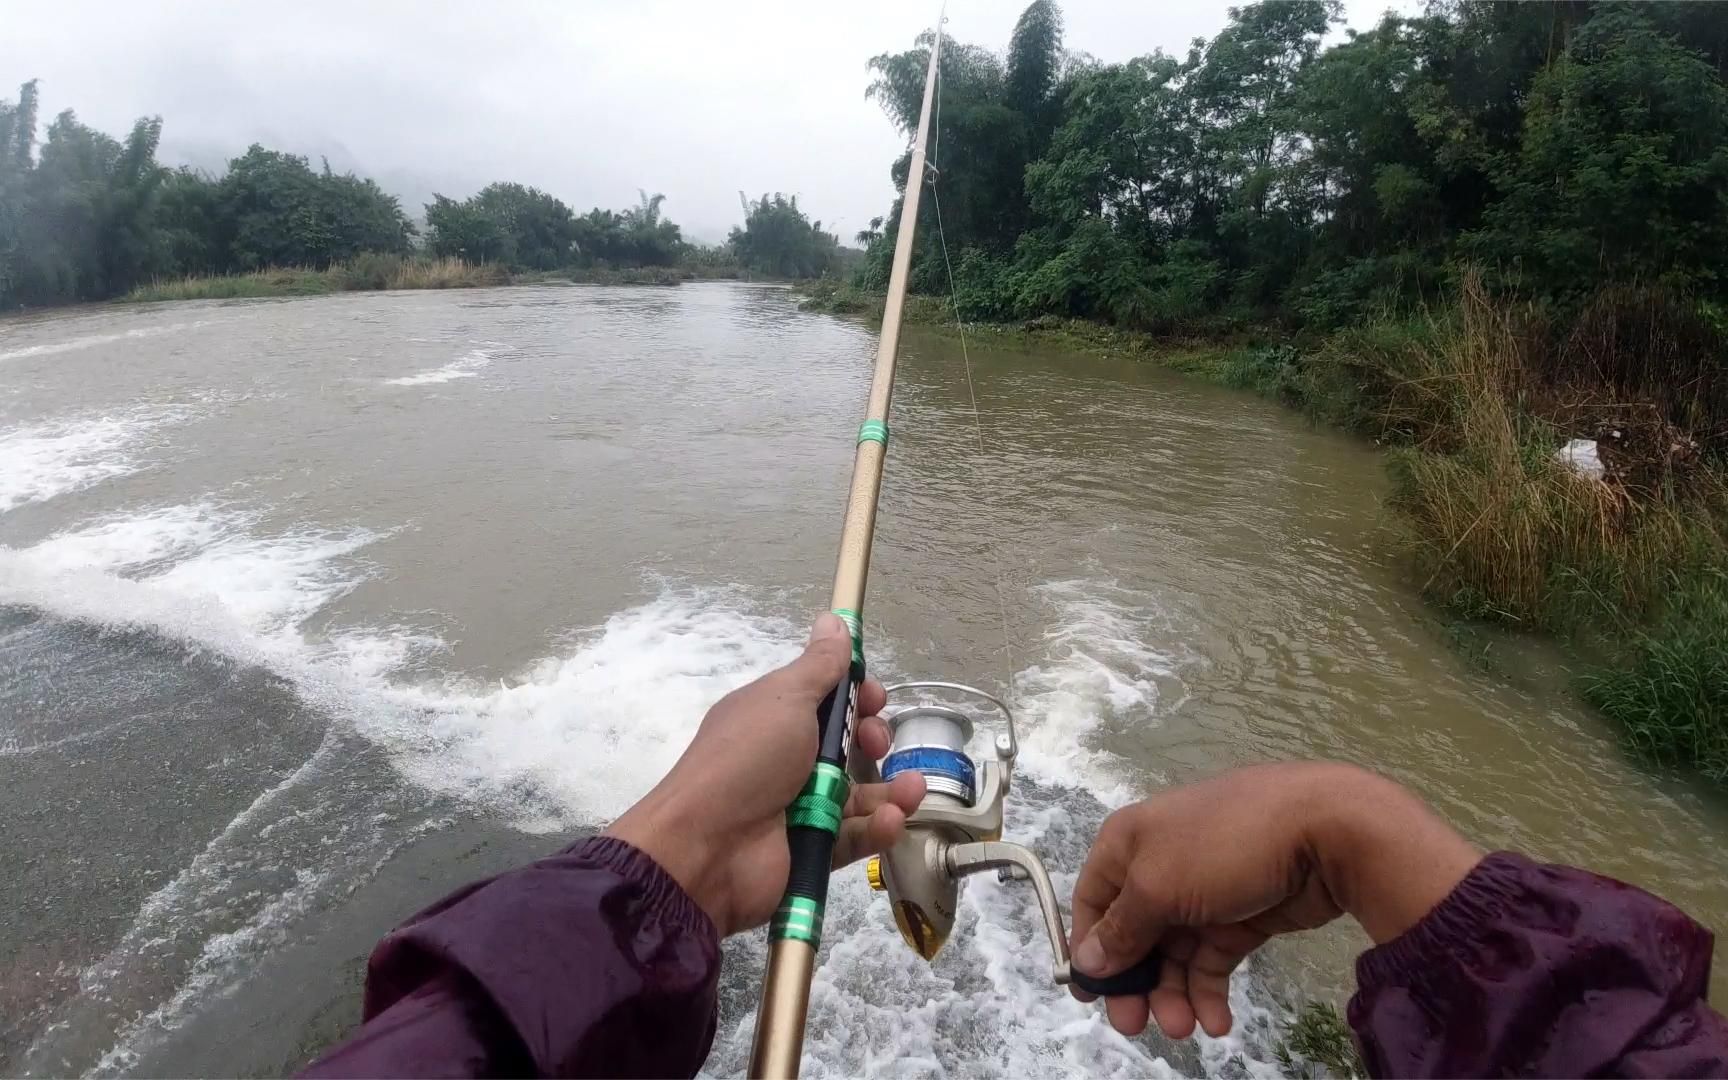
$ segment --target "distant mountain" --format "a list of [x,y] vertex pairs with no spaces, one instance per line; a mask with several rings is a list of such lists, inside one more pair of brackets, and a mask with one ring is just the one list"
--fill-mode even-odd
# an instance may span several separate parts
[[718,247],[725,245],[729,231],[723,232],[700,226],[694,227],[685,226],[680,222],[682,235],[686,242],[697,246]]

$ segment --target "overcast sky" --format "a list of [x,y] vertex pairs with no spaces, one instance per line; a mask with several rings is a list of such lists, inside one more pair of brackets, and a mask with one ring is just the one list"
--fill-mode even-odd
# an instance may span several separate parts
[[[935,19],[936,0],[873,0],[846,4],[716,0],[613,0],[609,2],[304,2],[269,4],[156,0],[83,2],[0,0],[0,97],[13,97],[19,81],[42,79],[43,120],[71,106],[84,121],[118,136],[141,114],[164,117],[162,160],[214,168],[255,140],[377,178],[416,215],[431,191],[462,197],[495,178],[521,181],[554,193],[577,209],[631,204],[639,187],[667,194],[666,212],[697,239],[718,240],[740,219],[737,192],[785,191],[845,238],[888,208],[893,194],[887,167],[905,143],[865,93],[869,57],[908,46]],[[1066,45],[1111,62],[1162,49],[1181,54],[1193,37],[1214,35],[1227,18],[1225,0],[1066,0]],[[948,0],[949,33],[966,42],[1004,49],[1023,2]],[[1409,10],[1412,0],[1346,0],[1348,24],[1365,29],[1390,4]]]

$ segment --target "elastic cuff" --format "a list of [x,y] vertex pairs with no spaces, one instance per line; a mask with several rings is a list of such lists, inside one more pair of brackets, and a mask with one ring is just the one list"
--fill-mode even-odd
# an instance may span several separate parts
[[719,933],[708,913],[690,897],[683,887],[650,856],[625,841],[611,836],[596,835],[568,847],[563,854],[612,872],[640,886],[647,901],[657,907],[663,907],[669,917],[698,931],[718,949]]
[[1528,888],[1527,875],[1537,866],[1522,855],[1510,852],[1495,852],[1483,858],[1433,910],[1400,936],[1361,955],[1356,962],[1358,994],[1368,993],[1384,984],[1413,985],[1419,983],[1444,960],[1453,955],[1460,944],[1476,938],[1481,928],[1501,915],[1520,893]]

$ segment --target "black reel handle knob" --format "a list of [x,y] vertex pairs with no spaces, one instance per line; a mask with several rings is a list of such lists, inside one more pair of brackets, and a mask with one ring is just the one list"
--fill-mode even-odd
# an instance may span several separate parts
[[1163,961],[1160,953],[1154,949],[1134,965],[1111,976],[1101,977],[1091,976],[1071,967],[1070,982],[1076,989],[1101,997],[1144,996],[1158,986]]

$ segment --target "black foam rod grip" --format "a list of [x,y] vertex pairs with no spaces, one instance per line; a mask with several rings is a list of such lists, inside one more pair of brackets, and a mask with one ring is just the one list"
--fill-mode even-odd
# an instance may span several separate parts
[[1128,969],[1106,977],[1094,977],[1072,968],[1070,972],[1071,985],[1083,991],[1101,997],[1144,996],[1157,987],[1161,975],[1162,959],[1161,954],[1154,950]]

